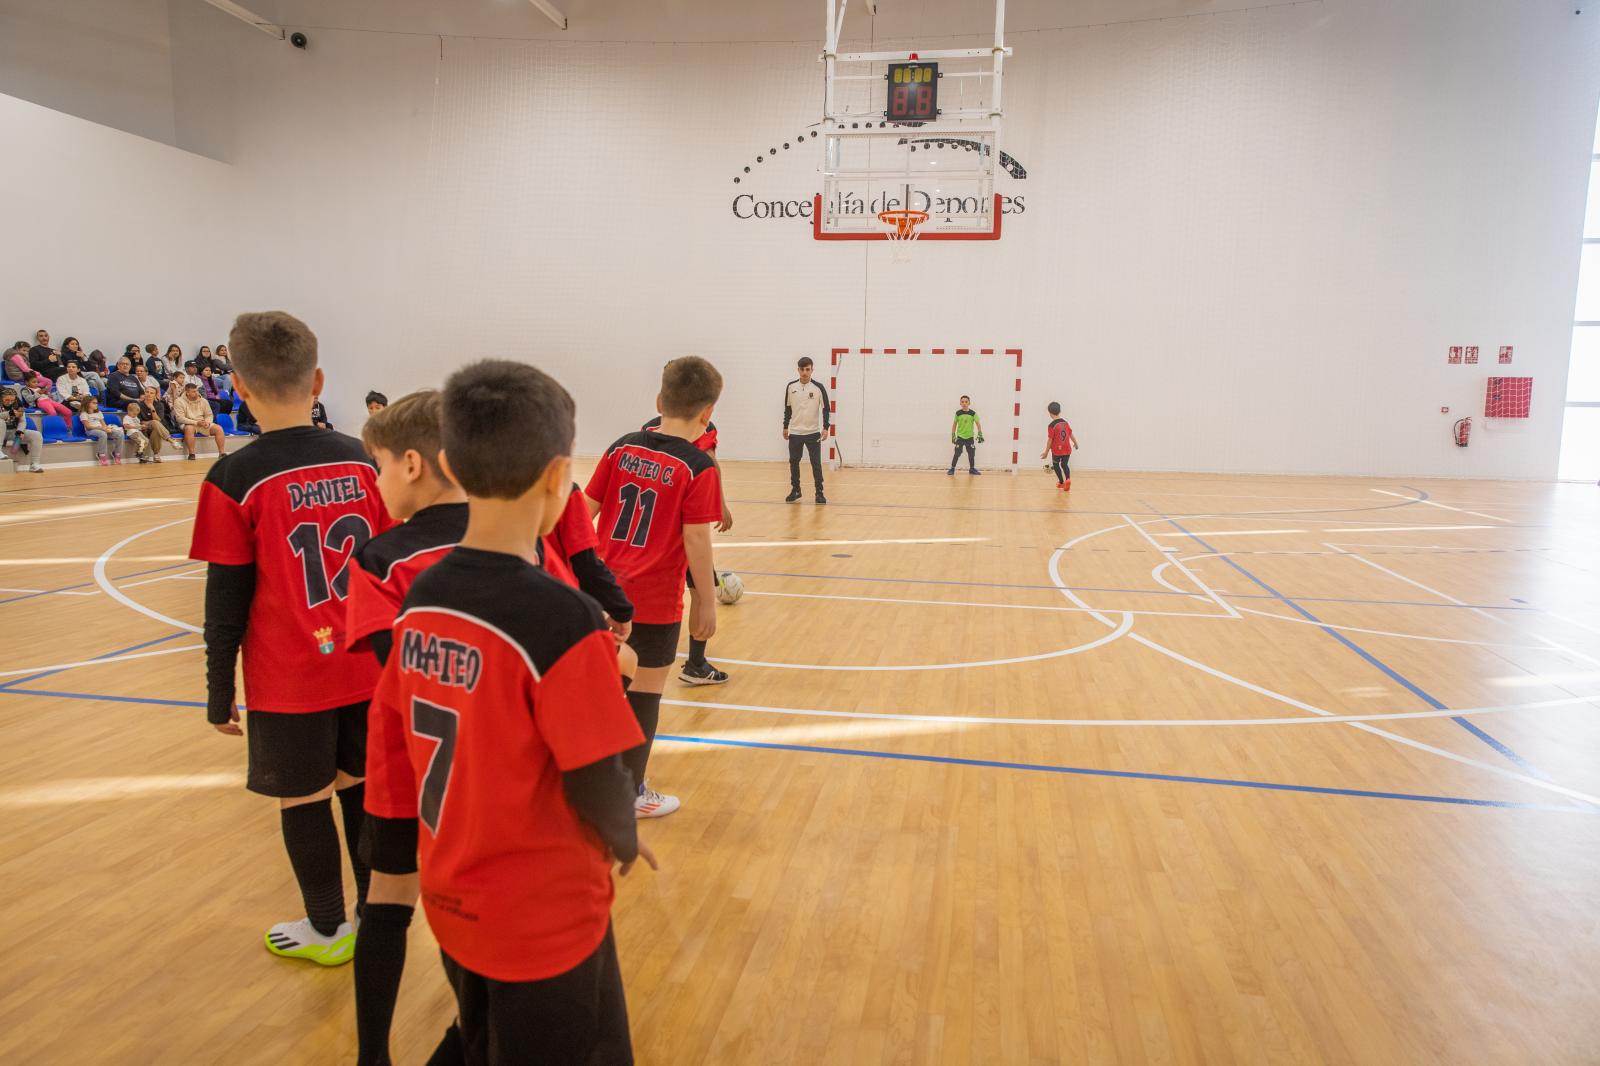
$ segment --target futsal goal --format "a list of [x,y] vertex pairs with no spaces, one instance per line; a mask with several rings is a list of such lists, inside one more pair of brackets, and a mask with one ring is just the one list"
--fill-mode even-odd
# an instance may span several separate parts
[[897,347],[835,348],[830,351],[829,380],[833,429],[828,458],[835,467],[948,468],[952,455],[951,428],[961,395],[969,396],[980,423],[985,442],[976,449],[979,469],[1015,471],[1019,462],[1023,353],[1020,348]]

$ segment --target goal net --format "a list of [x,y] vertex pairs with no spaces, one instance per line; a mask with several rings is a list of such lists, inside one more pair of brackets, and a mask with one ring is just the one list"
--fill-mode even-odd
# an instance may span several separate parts
[[951,426],[963,395],[969,396],[985,440],[977,448],[978,469],[1015,470],[1018,462],[1022,361],[1021,349],[979,348],[888,348],[835,348],[830,355],[830,390],[835,409],[832,461],[848,467],[947,468],[952,458]]

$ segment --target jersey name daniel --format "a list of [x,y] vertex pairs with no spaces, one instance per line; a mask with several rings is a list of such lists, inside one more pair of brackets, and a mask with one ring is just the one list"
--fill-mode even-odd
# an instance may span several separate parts
[[312,507],[319,507],[356,501],[367,498],[357,476],[349,475],[323,479],[303,484],[292,483],[287,486],[291,511]]

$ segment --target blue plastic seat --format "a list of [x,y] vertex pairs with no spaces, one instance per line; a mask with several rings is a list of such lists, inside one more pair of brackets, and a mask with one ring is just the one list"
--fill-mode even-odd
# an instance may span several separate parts
[[122,423],[122,416],[115,411],[107,410],[102,411],[105,420],[108,425],[120,426]]
[[39,419],[43,438],[47,442],[80,442],[87,439],[84,437],[75,435],[72,429],[61,415],[39,415]]

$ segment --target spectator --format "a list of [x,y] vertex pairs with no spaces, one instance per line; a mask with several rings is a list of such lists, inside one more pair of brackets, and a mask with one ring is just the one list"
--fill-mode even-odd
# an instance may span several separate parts
[[365,403],[367,411],[370,416],[388,406],[388,400],[385,394],[375,391],[369,391],[365,398]]
[[318,428],[331,430],[333,427],[328,417],[326,410],[319,397],[314,394],[311,412],[312,424]]
[[19,391],[26,382],[31,372],[27,359],[28,344],[20,341],[5,353],[3,364],[3,381],[6,388]]
[[181,349],[175,344],[171,344],[164,355],[157,356],[152,352],[146,361],[148,370],[165,385],[170,383],[172,375],[181,369]]
[[15,460],[20,468],[20,455],[25,452],[29,458],[28,473],[42,473],[43,438],[40,431],[30,426],[22,403],[17,394],[8,390],[0,394],[0,413],[3,417],[0,428],[4,448],[17,452]]
[[84,401],[92,396],[88,381],[81,375],[77,360],[68,361],[66,374],[55,382],[55,393],[58,401],[75,412],[81,412],[84,406]]
[[248,403],[241,399],[240,403],[235,415],[236,427],[242,432],[255,436],[259,436],[261,432],[260,427],[249,408]]
[[85,359],[80,360],[80,367],[85,377],[90,383],[91,389],[102,395],[105,391],[108,374],[108,366],[106,358],[101,349],[93,349]]
[[161,463],[160,452],[165,444],[171,441],[171,435],[159,418],[152,412],[147,414],[136,400],[127,404],[122,423],[128,440],[138,446],[138,461],[142,463]]
[[184,383],[183,394],[170,405],[183,435],[187,460],[197,459],[195,438],[199,434],[209,435],[216,444],[219,456],[225,453],[225,443],[222,428],[214,421],[211,407],[201,395],[197,381],[191,380]]
[[145,357],[144,361],[147,371],[158,383],[159,387],[165,388],[169,374],[165,363],[158,354],[156,345],[151,343],[144,346]]
[[165,391],[165,397],[169,404],[176,408],[177,403],[182,394],[188,379],[187,375],[181,370],[175,370],[169,377]]
[[51,399],[51,382],[37,372],[31,372],[27,385],[20,392],[20,398],[25,405],[36,408],[43,414],[62,417],[70,424],[73,413],[71,409]]
[[148,384],[141,400],[141,409],[159,420],[167,429],[169,438],[179,432],[171,406],[162,396],[154,384]]
[[143,361],[139,359],[133,359],[133,376],[138,383],[141,396],[145,389],[154,387],[159,391],[161,386],[159,381],[151,376]]
[[142,383],[132,371],[132,365],[128,356],[125,355],[118,360],[115,370],[110,373],[106,388],[106,401],[108,406],[114,409],[123,409],[131,402],[139,399],[143,391]]
[[104,466],[113,463],[120,465],[123,460],[123,443],[126,435],[121,427],[107,423],[99,408],[97,399],[91,395],[86,398],[79,416],[85,433],[93,443],[99,465]]
[[201,345],[195,357],[191,361],[198,370],[202,370],[213,365],[210,345]]
[[49,345],[50,333],[41,329],[36,332],[34,345],[29,352],[29,364],[31,368],[50,380],[52,383],[65,373],[65,365],[58,351]]
[[99,392],[104,390],[104,379],[93,372],[91,359],[83,353],[77,338],[69,336],[63,343],[59,357],[70,367],[71,362],[77,362],[80,373],[88,383],[91,391]]
[[219,387],[212,367],[208,365],[202,368],[200,372],[200,379],[203,393],[214,413],[218,415],[231,413],[234,406],[234,400],[228,392]]
[[233,371],[226,344],[218,344],[213,360],[215,375],[220,379],[222,388],[232,391],[233,387],[232,377]]

